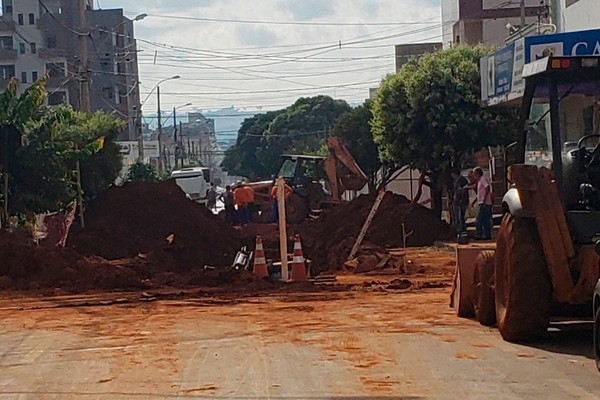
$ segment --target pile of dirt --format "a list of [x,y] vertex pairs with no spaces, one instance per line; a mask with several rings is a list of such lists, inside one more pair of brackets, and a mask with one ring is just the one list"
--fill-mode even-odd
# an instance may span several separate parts
[[104,259],[93,257],[83,257],[73,250],[68,248],[56,247],[50,248],[37,246],[24,234],[18,232],[14,234],[4,233],[0,236],[0,289],[34,289],[62,287],[76,291],[91,289],[128,289],[144,287],[142,277],[138,275],[134,269],[112,265]]
[[88,204],[86,212],[85,229],[75,226],[69,237],[68,246],[83,255],[99,256],[109,260],[134,257],[141,253],[147,256],[153,266],[158,266],[163,271],[177,270],[181,271],[201,267],[205,265],[224,266],[230,265],[240,245],[232,227],[214,215],[205,207],[189,200],[173,180],[157,183],[129,183],[121,187],[115,187],[108,190],[99,197]]
[[[300,225],[291,228],[293,232],[301,233],[306,256],[312,259],[315,269],[319,271],[340,269],[348,256],[357,237],[374,203],[376,195],[364,195],[349,203],[335,207],[322,215],[318,221],[307,221]],[[387,192],[375,216],[367,234],[365,240],[386,247],[402,247],[404,242],[402,225],[406,234],[406,246],[411,247],[431,246],[435,241],[451,239],[455,234],[449,225],[435,217],[430,209],[411,203],[406,197]]]

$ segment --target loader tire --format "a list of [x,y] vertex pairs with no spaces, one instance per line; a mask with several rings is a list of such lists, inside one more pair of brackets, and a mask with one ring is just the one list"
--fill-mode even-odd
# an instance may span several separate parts
[[534,219],[518,218],[506,213],[502,222],[497,242],[495,266],[495,298],[497,325],[503,339],[512,342],[523,342],[537,340],[546,333],[550,317],[552,302],[552,286],[536,224]]
[[595,311],[594,322],[594,331],[593,335],[594,353],[596,366],[599,372],[600,370],[600,307]]
[[303,222],[309,214],[309,208],[307,200],[299,195],[295,193],[291,193],[287,199],[285,200],[286,204],[286,222],[290,224],[295,224]]
[[475,283],[474,308],[477,320],[484,326],[493,326],[496,322],[495,296],[494,291],[494,273],[495,255],[494,251],[483,251],[476,259]]

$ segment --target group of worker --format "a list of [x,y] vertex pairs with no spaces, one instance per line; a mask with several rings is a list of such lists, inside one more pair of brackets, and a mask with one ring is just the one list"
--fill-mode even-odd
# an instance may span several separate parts
[[218,198],[224,203],[225,215],[227,221],[236,226],[243,226],[247,225],[251,222],[251,218],[254,208],[255,194],[253,189],[249,186],[240,182],[232,188],[229,184],[225,189],[225,192]]
[[[452,170],[451,173],[453,180],[453,195],[452,202],[453,218],[455,227],[459,236],[466,233],[466,213],[468,208],[478,205],[478,213],[476,219],[476,240],[491,240],[493,223],[492,220],[492,209],[493,203],[492,188],[489,180],[484,175],[482,168],[476,167],[468,177],[462,176],[460,170]],[[469,190],[473,190],[477,193],[475,198],[471,203],[469,197]]]
[[[255,192],[251,187],[239,181],[234,187],[228,185],[223,193],[218,198],[223,202],[224,206],[226,220],[234,226],[244,226],[250,223],[254,212]],[[278,189],[276,183],[272,188],[270,194],[272,201],[272,207],[273,213],[271,216],[271,222],[278,222],[279,218],[278,207]],[[284,183],[284,195],[287,199],[292,192],[292,188]]]

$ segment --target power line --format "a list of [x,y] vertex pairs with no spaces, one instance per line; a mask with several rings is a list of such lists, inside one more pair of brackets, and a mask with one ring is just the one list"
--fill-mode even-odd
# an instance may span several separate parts
[[156,18],[198,21],[228,23],[250,24],[273,25],[285,25],[308,26],[394,26],[417,25],[424,25],[432,23],[430,22],[350,22],[326,22],[294,21],[279,21],[257,20],[243,20],[218,18],[196,17],[172,15],[148,14],[150,16]]

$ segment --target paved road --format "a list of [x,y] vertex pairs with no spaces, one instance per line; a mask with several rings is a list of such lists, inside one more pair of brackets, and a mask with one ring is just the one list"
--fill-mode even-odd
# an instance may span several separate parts
[[106,306],[28,309],[56,303],[25,303],[25,310],[12,309],[21,302],[0,301],[0,399],[291,399],[495,399],[592,399],[600,397],[600,377],[591,358],[589,325],[568,326],[566,331],[553,331],[541,346],[521,346],[503,342],[495,330],[482,327],[471,321],[457,319],[447,307],[448,291],[439,289],[418,293],[343,292],[339,293],[290,295],[286,297],[249,298],[242,302],[214,304],[195,299]]

